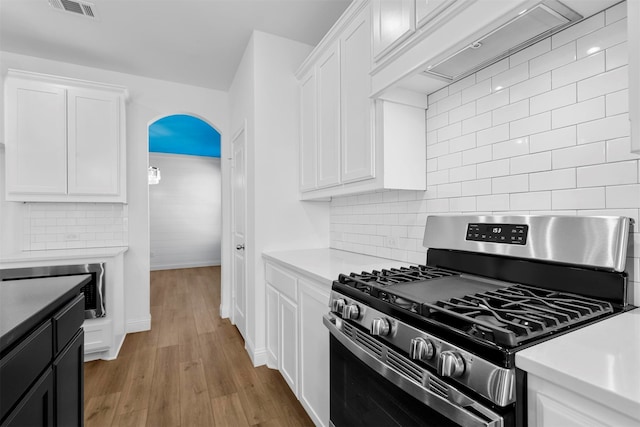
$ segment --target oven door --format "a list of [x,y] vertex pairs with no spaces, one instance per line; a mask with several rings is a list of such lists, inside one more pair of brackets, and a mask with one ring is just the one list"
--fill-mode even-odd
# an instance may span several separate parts
[[504,417],[480,404],[421,368],[410,360],[340,319],[326,314],[323,320],[330,332],[330,423],[336,427],[359,426],[467,426],[500,427],[506,425]]

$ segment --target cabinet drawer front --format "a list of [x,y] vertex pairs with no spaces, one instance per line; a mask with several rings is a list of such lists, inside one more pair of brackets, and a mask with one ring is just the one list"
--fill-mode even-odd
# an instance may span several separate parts
[[55,354],[59,353],[73,337],[81,326],[84,321],[84,294],[80,294],[69,303],[54,316],[53,319],[55,341]]
[[50,367],[38,380],[3,423],[2,421],[1,427],[10,427],[39,426],[48,427],[54,425],[53,418],[53,374]]
[[294,301],[297,299],[296,294],[296,277],[281,269],[270,264],[267,264],[266,269],[266,279],[268,283],[280,292],[289,298]]
[[16,403],[23,394],[49,364],[52,358],[52,352],[53,330],[51,322],[47,321],[28,336],[13,350],[0,361],[0,397],[0,419],[4,418],[7,413]]

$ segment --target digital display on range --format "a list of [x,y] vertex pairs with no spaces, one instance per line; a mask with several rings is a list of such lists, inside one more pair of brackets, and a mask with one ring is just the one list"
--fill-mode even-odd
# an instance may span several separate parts
[[525,245],[527,241],[528,229],[528,225],[516,224],[500,224],[478,223],[469,223],[467,229],[466,240],[473,241],[487,242],[507,244]]

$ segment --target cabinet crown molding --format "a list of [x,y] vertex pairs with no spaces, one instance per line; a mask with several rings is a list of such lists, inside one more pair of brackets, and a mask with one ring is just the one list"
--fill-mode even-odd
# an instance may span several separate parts
[[97,88],[122,94],[126,101],[130,95],[127,88],[123,86],[92,81],[62,76],[48,74],[16,69],[8,69],[7,75],[7,79],[14,78],[23,78],[31,80],[42,81],[51,84],[55,84],[65,87],[69,86],[87,88]]

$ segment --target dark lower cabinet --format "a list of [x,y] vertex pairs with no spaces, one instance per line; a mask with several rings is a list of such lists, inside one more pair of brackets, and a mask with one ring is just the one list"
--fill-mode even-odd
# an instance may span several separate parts
[[83,409],[84,391],[83,369],[84,349],[84,334],[82,329],[80,329],[70,343],[58,356],[53,363],[53,367],[55,379],[55,398],[54,400],[56,425],[61,427],[66,426],[82,426],[84,417]]
[[2,424],[3,427],[54,426],[54,412],[53,408],[54,392],[54,382],[52,369],[48,368],[17,406]]
[[36,328],[27,334],[6,354],[0,360],[0,427],[75,427],[84,425],[84,332],[82,328],[84,317],[84,295],[81,294],[61,306],[55,308],[47,319]]

